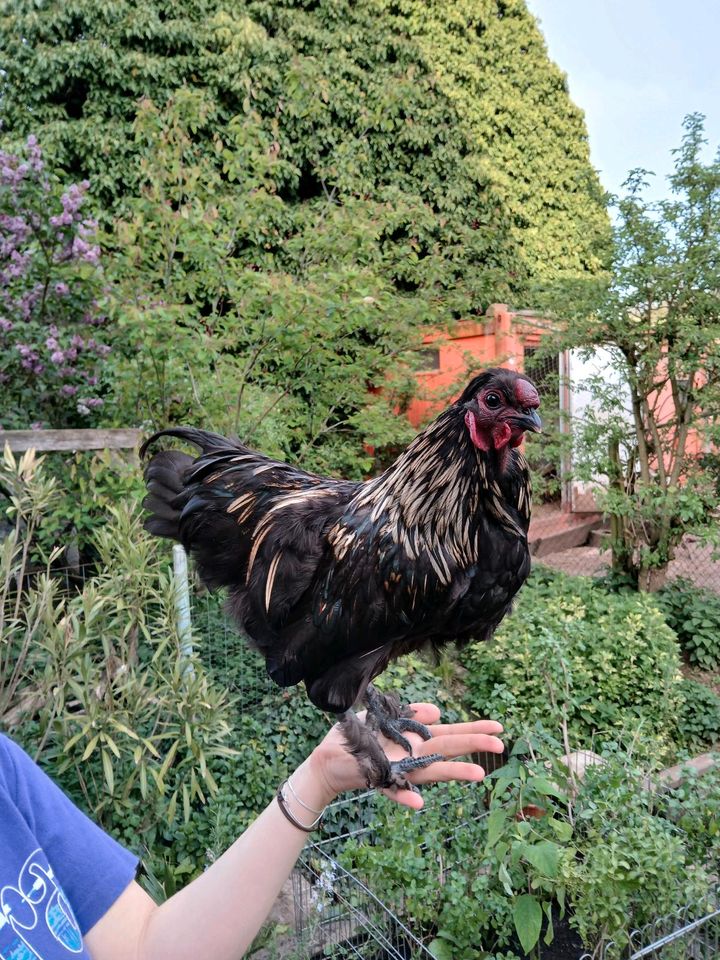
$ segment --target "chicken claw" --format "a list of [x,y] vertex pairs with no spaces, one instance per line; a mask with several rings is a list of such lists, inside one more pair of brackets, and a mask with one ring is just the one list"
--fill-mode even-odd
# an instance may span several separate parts
[[[410,789],[417,792],[417,788],[409,781],[406,775],[410,771],[423,768],[437,761],[445,759],[443,755],[438,753],[420,757],[409,756],[398,761],[390,762],[377,737],[378,729],[369,724],[362,722],[351,709],[341,716],[340,723],[348,751],[356,758],[365,779],[368,788],[382,789],[394,787],[401,789]],[[384,700],[385,695],[374,692],[379,698]],[[424,728],[429,738],[431,734]]]
[[432,754],[424,757],[408,757],[398,761],[389,762],[389,771],[386,782],[380,786],[384,788],[396,787],[399,789],[408,789],[419,794],[419,788],[414,784],[408,780],[405,774],[413,770],[425,768],[435,762],[446,759],[442,754]]
[[367,709],[367,724],[370,729],[377,730],[390,740],[400,746],[411,756],[413,752],[410,742],[403,736],[403,732],[410,732],[417,733],[424,740],[430,740],[432,735],[427,727],[410,716],[410,707],[401,705],[398,698],[392,694],[382,694],[370,683],[363,698]]

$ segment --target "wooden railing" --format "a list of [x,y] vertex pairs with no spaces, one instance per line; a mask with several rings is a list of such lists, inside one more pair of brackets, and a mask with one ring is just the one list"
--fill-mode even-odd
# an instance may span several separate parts
[[141,443],[143,436],[143,430],[131,428],[120,428],[116,429],[68,429],[46,430],[20,430],[0,431],[0,455],[7,442],[12,452],[23,452],[29,449],[48,452],[53,451],[83,451],[109,449],[126,449],[135,450]]

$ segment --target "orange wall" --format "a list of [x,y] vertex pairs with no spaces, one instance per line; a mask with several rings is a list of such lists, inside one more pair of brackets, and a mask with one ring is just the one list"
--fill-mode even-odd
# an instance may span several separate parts
[[[419,394],[410,404],[407,415],[413,426],[418,427],[440,411],[462,391],[464,384],[484,366],[493,365],[523,371],[524,345],[535,346],[539,341],[541,335],[533,328],[531,318],[512,313],[505,304],[493,304],[488,309],[484,318],[474,321],[460,321],[451,333],[430,332],[423,339],[424,344],[439,351],[439,369],[416,372],[420,388]],[[460,387],[448,396],[448,389],[455,383]]]

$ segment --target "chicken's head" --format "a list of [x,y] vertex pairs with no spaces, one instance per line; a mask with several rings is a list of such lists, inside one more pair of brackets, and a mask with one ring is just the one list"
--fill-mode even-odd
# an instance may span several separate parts
[[499,452],[511,447],[519,447],[526,431],[539,432],[543,424],[537,412],[540,402],[538,392],[533,383],[524,375],[502,368],[494,368],[486,371],[471,381],[457,402],[458,406],[464,411],[464,418],[472,443],[479,449],[485,451],[495,450]]

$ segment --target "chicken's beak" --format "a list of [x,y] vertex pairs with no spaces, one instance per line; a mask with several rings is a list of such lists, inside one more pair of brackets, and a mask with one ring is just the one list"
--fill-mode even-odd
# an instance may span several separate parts
[[528,414],[525,414],[521,419],[523,425],[527,430],[538,433],[542,432],[542,421],[539,415],[535,409],[531,409]]

